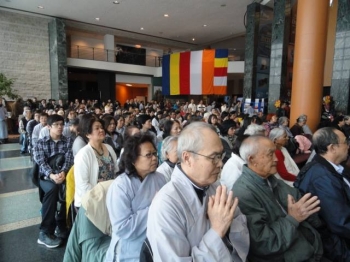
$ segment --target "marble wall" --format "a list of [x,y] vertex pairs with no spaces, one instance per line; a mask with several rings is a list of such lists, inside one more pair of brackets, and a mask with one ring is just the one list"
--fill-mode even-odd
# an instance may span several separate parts
[[346,114],[350,114],[350,98],[349,100],[350,92],[350,18],[350,2],[347,0],[338,0],[338,10],[337,21],[336,34],[334,55],[333,64],[333,72],[331,88],[331,94],[335,102],[335,107],[337,111],[341,111]]

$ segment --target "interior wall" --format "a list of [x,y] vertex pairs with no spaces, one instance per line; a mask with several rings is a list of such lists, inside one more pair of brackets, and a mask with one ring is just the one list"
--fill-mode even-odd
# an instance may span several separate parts
[[334,53],[335,43],[336,28],[337,18],[338,4],[338,0],[333,0],[333,4],[329,8],[328,21],[327,40],[326,55],[324,71],[324,86],[331,86],[332,81]]
[[119,101],[123,106],[126,101],[126,100],[133,99],[138,96],[141,96],[146,97],[147,100],[145,101],[149,101],[148,96],[148,88],[142,88],[128,87],[124,85],[116,84],[115,87],[115,99]]
[[104,39],[90,38],[80,36],[72,35],[71,36],[70,38],[71,46],[84,46],[97,48],[104,49]]

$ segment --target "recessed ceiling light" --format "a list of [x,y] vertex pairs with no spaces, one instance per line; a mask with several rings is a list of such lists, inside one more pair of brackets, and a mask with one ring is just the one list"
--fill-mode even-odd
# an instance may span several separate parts
[[226,7],[226,4],[221,4],[221,7]]
[[141,26],[140,30],[144,30],[143,26],[142,28]]
[[97,18],[94,19],[98,21],[101,19],[97,17]]
[[132,86],[132,84],[126,84],[126,86]]
[[169,17],[169,14],[164,14],[164,17]]
[[137,48],[141,48],[141,45],[138,44],[134,46]]
[[195,38],[192,38],[192,41],[195,41]]
[[38,6],[39,9],[44,9],[44,6]]
[[113,4],[120,4],[120,2],[118,1],[113,1]]
[[234,52],[236,49],[237,48],[233,48]]
[[204,23],[203,27],[207,27],[206,23],[205,25]]

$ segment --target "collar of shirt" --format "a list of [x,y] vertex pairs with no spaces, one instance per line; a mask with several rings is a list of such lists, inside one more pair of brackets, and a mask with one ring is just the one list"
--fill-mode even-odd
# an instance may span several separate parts
[[343,171],[344,171],[344,167],[340,165],[336,165],[333,163],[327,160],[327,162],[329,162],[334,168],[336,172],[342,175]]

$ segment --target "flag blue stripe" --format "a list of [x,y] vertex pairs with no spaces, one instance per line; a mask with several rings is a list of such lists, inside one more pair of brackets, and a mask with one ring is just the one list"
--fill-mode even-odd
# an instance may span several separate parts
[[227,58],[228,56],[228,49],[216,49],[215,52],[215,58]]
[[162,94],[165,95],[170,95],[170,55],[164,55],[162,61]]

